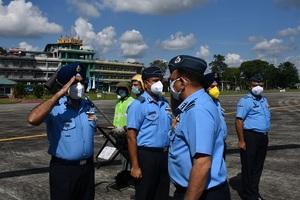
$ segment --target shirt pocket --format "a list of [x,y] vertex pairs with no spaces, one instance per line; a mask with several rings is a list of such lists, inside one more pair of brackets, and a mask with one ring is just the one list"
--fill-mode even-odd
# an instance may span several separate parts
[[147,113],[146,117],[145,117],[149,124],[152,125],[158,125],[158,119],[159,117],[157,112],[155,111],[151,111]]
[[61,139],[62,139],[67,142],[70,141],[74,141],[79,139],[76,129],[76,127],[75,120],[73,119],[69,119],[71,120],[64,121],[63,123],[61,135]]

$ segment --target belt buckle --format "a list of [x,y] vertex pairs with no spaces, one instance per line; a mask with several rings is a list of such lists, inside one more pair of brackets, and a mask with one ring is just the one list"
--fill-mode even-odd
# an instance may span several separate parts
[[167,152],[168,151],[168,147],[164,147],[163,150],[163,152]]
[[80,165],[85,165],[87,162],[87,160],[80,160]]

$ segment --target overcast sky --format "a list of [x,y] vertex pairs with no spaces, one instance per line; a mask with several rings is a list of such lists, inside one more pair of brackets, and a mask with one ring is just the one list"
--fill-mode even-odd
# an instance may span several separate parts
[[246,1],[236,0],[29,0],[18,0],[12,1],[0,0],[0,46],[5,48],[20,47],[30,50],[43,50],[47,43],[54,43],[62,35],[80,36],[87,48],[96,49],[98,58],[112,60],[145,62],[146,67],[152,60],[159,59],[170,60],[174,55],[183,54],[201,57],[210,62],[214,54],[220,54],[225,55],[228,66],[238,66],[241,62],[258,58],[268,61],[276,65],[287,60],[293,62],[300,69],[300,0],[250,0]]

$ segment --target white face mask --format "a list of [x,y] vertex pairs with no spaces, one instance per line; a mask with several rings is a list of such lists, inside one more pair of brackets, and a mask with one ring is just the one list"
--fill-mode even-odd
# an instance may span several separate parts
[[263,87],[259,86],[256,86],[252,88],[251,91],[254,95],[258,96],[262,94],[263,90],[264,90]]
[[155,82],[155,83],[151,85],[151,92],[156,95],[162,95],[163,89],[163,85],[161,81],[159,81]]
[[174,80],[170,83],[170,90],[171,94],[174,99],[179,100],[180,99],[180,95],[182,91],[181,89],[178,93],[175,89],[174,86],[175,82],[179,80],[181,78],[178,78]]
[[77,84],[71,85],[68,92],[70,97],[73,99],[79,99],[83,97],[84,93],[84,88],[83,83],[82,85],[79,81]]

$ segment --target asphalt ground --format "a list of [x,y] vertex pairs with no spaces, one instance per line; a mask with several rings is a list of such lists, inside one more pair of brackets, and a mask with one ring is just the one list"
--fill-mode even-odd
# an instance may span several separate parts
[[[20,104],[0,105],[0,200],[40,200],[49,199],[48,166],[50,157],[47,153],[47,149],[48,145],[46,137],[45,126],[43,125],[37,127],[29,126],[26,121],[26,117],[29,112],[36,104]],[[272,200],[300,200],[300,158],[300,93],[273,93],[265,95],[268,97],[270,106],[272,110],[272,129],[269,135],[269,148],[266,159],[260,185],[260,192],[265,199]],[[232,199],[240,199],[238,192],[241,186],[239,172],[240,174],[240,161],[239,152],[237,148],[237,139],[234,127],[235,109],[238,100],[241,96],[237,95],[235,96],[222,96],[221,101],[226,113],[226,120],[229,130],[229,135],[227,139],[227,143],[228,149],[226,159],[228,171],[228,177]],[[123,168],[119,157],[112,164],[96,168],[96,195],[95,199],[129,199],[134,192],[133,187],[128,187],[121,190],[115,190],[110,187],[114,182],[114,176]],[[113,115],[114,101],[95,101],[95,103],[110,120]],[[104,137],[98,132],[95,137],[95,154],[104,142]],[[107,124],[106,120],[99,115],[99,120],[100,124]],[[174,189],[171,185],[171,194]]]

